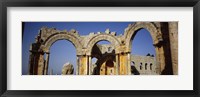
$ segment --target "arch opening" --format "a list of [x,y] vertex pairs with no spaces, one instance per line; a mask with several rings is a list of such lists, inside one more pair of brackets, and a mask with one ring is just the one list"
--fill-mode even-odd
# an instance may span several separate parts
[[54,34],[50,36],[49,36],[47,40],[46,39],[44,43],[45,49],[45,50],[49,51],[52,45],[57,41],[62,40],[66,40],[70,42],[71,44],[72,42],[72,45],[76,48],[81,48],[82,46],[80,42],[78,40],[80,39],[78,37],[69,33],[65,34],[67,33],[59,32],[61,33]]
[[150,63],[150,70],[152,70],[152,63]]
[[93,49],[95,46],[95,45],[100,43],[101,44],[103,40],[103,43],[107,42],[106,41],[113,45],[113,46],[115,50],[115,47],[120,45],[120,43],[118,39],[112,35],[108,34],[100,34],[98,35],[93,37],[84,47],[86,47],[88,49],[87,53],[90,54],[91,54]]
[[143,66],[142,68],[142,63],[140,63],[140,70],[142,70]]
[[48,74],[53,75],[75,75],[76,73],[76,63],[77,65],[76,57],[77,59],[76,54],[76,48],[74,46],[71,42],[72,41],[66,40],[58,40],[54,42],[51,46],[49,52],[50,50],[50,54],[48,70]]
[[147,70],[147,63],[145,63],[145,70]]
[[[153,45],[153,40],[151,35],[149,31],[143,28],[138,29],[136,32],[135,31],[131,39],[131,46],[130,44],[131,50],[131,55],[134,59],[136,64],[135,66],[137,71],[142,75],[155,74],[157,73],[153,71],[149,71],[148,66],[147,62],[148,63],[150,63],[155,64],[156,62],[156,57],[155,59],[156,55],[155,48]],[[144,69],[142,64],[142,63],[144,63]],[[156,68],[155,66],[154,69]]]
[[92,71],[96,71],[95,76],[96,74],[99,75],[107,75],[114,74],[115,72],[114,68],[115,54],[115,49],[114,49],[115,47],[111,44],[112,43],[106,40],[100,40],[102,41],[98,41],[97,44],[96,42],[92,49],[92,54],[91,52],[92,59],[96,58],[96,65],[97,69],[96,67],[97,70],[93,70],[95,69],[94,67]]

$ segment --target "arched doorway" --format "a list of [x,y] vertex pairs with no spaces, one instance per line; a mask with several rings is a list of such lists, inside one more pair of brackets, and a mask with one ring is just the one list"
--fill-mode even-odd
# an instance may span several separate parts
[[132,38],[131,41],[131,54],[134,55],[140,55],[145,56],[149,54],[155,56],[155,47],[153,45],[153,41],[149,31],[145,29],[139,29]]
[[[101,63],[106,61],[102,58],[109,55],[114,57],[113,61],[114,60],[116,60],[115,55],[116,46],[117,48],[120,44],[120,43],[118,39],[114,36],[112,34],[104,33],[106,34],[101,33],[103,34],[99,33],[101,34],[97,34],[92,37],[90,41],[88,41],[88,43],[84,45],[85,49],[86,47],[87,49],[86,53],[89,61],[89,68],[93,68],[91,66],[91,58],[95,57],[97,58],[99,62],[97,63],[98,71],[98,75],[101,74],[100,71],[100,66],[104,63]],[[99,45],[99,42],[109,42],[109,44],[105,43],[107,44],[102,44],[100,43]],[[115,69],[117,69],[116,67]],[[99,61],[100,60],[102,61]]]
[[[138,29],[134,34],[131,39],[132,44],[131,45],[131,56],[134,58],[135,62],[135,68],[130,68],[132,69],[136,69],[133,71],[138,71],[138,75],[139,74],[143,75],[156,74],[155,70],[160,67],[156,66],[156,55],[155,48],[153,44],[153,40],[151,35],[149,31],[143,28],[140,29]],[[149,69],[150,67],[149,63],[153,63],[151,64],[155,66],[150,66],[154,68]]]
[[[115,74],[114,63],[112,63],[116,60],[115,57],[115,51],[114,47],[109,41],[105,40],[101,40],[99,41],[95,44],[94,45],[92,49],[91,58],[92,56],[92,64],[90,65],[93,65],[89,67],[93,69],[92,71],[91,69],[92,74],[97,75],[108,75]],[[93,61],[95,61],[95,65],[94,63]]]
[[151,36],[153,40],[153,46],[154,44],[156,55],[155,53],[156,59],[156,67],[158,67],[155,71],[160,74],[165,74],[163,75],[169,74],[173,74],[172,69],[171,53],[170,48],[170,44],[168,35],[169,30],[168,23],[166,22],[159,23],[157,22],[136,22],[136,23],[129,26],[125,32],[125,36],[126,42],[129,47],[127,50],[129,52],[131,48],[131,44],[134,37],[139,30],[144,28],[144,29],[148,30],[151,35]]
[[[92,37],[91,39],[85,46],[88,50],[87,49],[87,54],[91,55],[89,54],[91,54],[94,47],[98,42],[106,42],[106,41],[110,43],[111,44],[112,44],[114,51],[116,47],[120,45],[120,43],[118,39],[112,35],[110,34],[97,34],[97,35]],[[110,50],[111,50],[111,48],[107,48]]]
[[[62,75],[60,74],[64,75],[66,74],[75,75],[76,73],[76,67],[77,63],[76,58],[76,49],[72,43],[70,41],[66,40],[59,40],[55,42],[54,42],[51,46],[49,51],[50,53],[48,69],[48,75]],[[62,74],[64,70],[65,71],[66,71],[66,73]],[[68,74],[67,71],[69,72]],[[65,70],[66,68],[67,70]],[[70,65],[72,66],[69,66]]]

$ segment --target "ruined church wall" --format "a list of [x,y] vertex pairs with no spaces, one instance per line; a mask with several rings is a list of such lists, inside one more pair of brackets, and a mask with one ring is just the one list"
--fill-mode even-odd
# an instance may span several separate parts
[[147,56],[143,56],[131,55],[131,61],[135,67],[138,71],[140,75],[157,75],[156,70],[156,62],[155,57]]

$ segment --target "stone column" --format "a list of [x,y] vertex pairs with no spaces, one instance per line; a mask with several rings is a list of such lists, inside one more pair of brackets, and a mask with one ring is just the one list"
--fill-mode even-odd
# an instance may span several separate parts
[[121,53],[119,56],[120,72],[119,71],[120,75],[127,75],[127,54],[125,53]]
[[76,71],[76,75],[79,75],[79,57],[77,55],[77,60]]
[[91,56],[88,56],[88,71],[89,73],[87,74],[92,75],[92,63]]
[[50,55],[49,54],[51,53],[47,52],[46,53],[46,59],[44,60],[46,60],[45,64],[44,75],[48,75],[48,69],[49,61],[49,57]]
[[162,45],[161,47],[158,48],[159,56],[160,56],[159,59],[160,64],[160,68],[161,74],[165,68],[166,63],[165,65],[166,62],[165,61],[164,49]]
[[130,75],[131,75],[131,55],[129,51],[127,54],[127,74]]
[[116,75],[120,74],[119,73],[119,56],[120,55],[116,54],[116,67],[115,72],[116,70]]
[[33,65],[34,60],[34,56],[30,50],[29,61],[29,70],[28,75],[33,75],[33,67],[34,63]]
[[123,72],[123,62],[122,64],[123,58],[122,60],[123,55],[121,54],[119,54],[119,75],[122,75],[123,74],[122,70]]
[[34,67],[35,63],[34,65],[35,61],[35,52],[33,50],[32,45],[34,44],[31,44],[29,50],[29,70],[28,75],[34,75]]
[[83,55],[79,57],[79,75],[87,75],[87,70],[88,72],[87,68],[88,69],[87,65],[88,67],[88,60],[86,59],[88,59],[86,55]]
[[157,71],[158,69],[159,74],[162,74],[165,69],[166,64],[164,52],[163,43],[160,41],[159,43],[155,44],[154,45],[156,52],[156,65],[158,66]]
[[43,75],[44,73],[44,54],[43,53],[39,53],[38,67],[37,74],[39,75]]
[[176,75],[178,74],[178,22],[170,22],[168,23],[169,25],[169,35],[170,43],[171,55],[172,57],[171,56],[172,60],[172,64],[173,74]]
[[154,69],[156,69],[156,73],[161,74],[161,68],[160,64],[161,66],[160,62],[160,58],[159,51],[157,46],[155,46],[156,56],[155,55],[156,59],[156,63],[154,64],[156,64],[156,68]]

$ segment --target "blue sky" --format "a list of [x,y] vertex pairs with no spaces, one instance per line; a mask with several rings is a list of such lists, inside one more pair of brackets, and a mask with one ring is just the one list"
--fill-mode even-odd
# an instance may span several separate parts
[[[125,29],[128,25],[129,24],[134,22],[25,22],[24,28],[24,32],[22,46],[22,74],[25,75],[28,73],[29,50],[31,43],[33,43],[37,34],[41,27],[45,26],[50,28],[53,27],[59,30],[63,30],[65,29],[69,31],[70,29],[74,29],[78,31],[80,35],[87,35],[91,32],[104,32],[109,27],[110,31],[114,31],[118,34],[116,35],[123,34]],[[55,74],[59,74],[61,73],[63,64],[67,63],[68,62],[73,63],[75,69],[76,67],[76,52],[75,48],[72,44],[72,43],[66,40],[60,40],[58,41],[57,41],[51,46],[50,51],[49,72],[52,68],[54,73]],[[147,53],[154,54],[155,56],[155,50],[152,43],[152,39],[148,31],[144,29],[140,29],[142,30],[139,30],[134,39],[132,45],[132,50],[131,54],[138,55],[147,55]],[[109,42],[104,41],[100,41],[100,44],[108,44]]]

